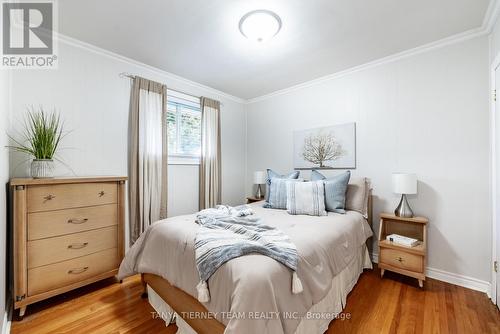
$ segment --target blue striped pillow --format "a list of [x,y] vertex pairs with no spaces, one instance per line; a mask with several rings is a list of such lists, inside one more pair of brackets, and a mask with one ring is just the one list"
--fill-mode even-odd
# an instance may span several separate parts
[[289,214],[296,215],[301,215],[322,216],[327,215],[325,208],[325,204],[324,181],[301,182],[301,183],[287,181],[286,183],[287,191],[287,200],[286,207]]
[[286,175],[281,175],[270,169],[267,169],[267,174],[266,187],[265,198],[266,204],[265,202],[264,207],[271,207],[269,203],[269,198],[272,192],[271,185],[271,180],[274,179],[298,179],[300,173],[299,171],[295,171],[290,173]]
[[295,179],[272,178],[270,185],[269,197],[267,201],[264,205],[265,208],[282,209],[287,209],[287,182],[302,182],[302,179],[293,180]]

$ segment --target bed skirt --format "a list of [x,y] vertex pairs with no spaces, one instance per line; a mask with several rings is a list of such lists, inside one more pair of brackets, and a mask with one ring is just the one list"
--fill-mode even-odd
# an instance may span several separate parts
[[[364,269],[373,269],[367,246],[364,244],[348,266],[333,278],[331,288],[327,295],[320,301],[311,307],[308,312],[311,316],[303,318],[296,329],[295,334],[323,334],[328,328],[333,316],[341,313],[345,306],[347,297],[354,287]],[[197,334],[180,316],[176,316],[174,311],[151,287],[147,286],[149,302],[161,318],[165,321],[167,326],[174,321],[178,328],[177,334]]]

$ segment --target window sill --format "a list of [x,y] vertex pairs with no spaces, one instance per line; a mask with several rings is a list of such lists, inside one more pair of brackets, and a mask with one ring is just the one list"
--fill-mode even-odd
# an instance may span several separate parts
[[181,157],[169,156],[168,159],[168,165],[198,165],[200,164],[200,160],[199,158],[189,157]]

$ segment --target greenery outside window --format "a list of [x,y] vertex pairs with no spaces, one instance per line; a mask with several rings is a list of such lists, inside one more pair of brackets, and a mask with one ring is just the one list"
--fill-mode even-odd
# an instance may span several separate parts
[[168,135],[168,142],[169,164],[199,164],[201,149],[201,114],[199,100],[188,95],[175,92],[169,91],[167,95],[167,113]]

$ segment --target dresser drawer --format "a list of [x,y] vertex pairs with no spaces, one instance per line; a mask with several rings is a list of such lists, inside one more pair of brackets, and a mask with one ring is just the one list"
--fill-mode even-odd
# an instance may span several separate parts
[[33,240],[50,237],[58,236],[100,228],[108,226],[117,225],[118,221],[118,209],[116,204],[100,206],[44,212],[32,213],[28,214],[28,240]]
[[98,275],[118,268],[119,262],[117,249],[113,248],[81,257],[45,266],[34,268],[28,270],[28,295],[30,296],[66,286]]
[[27,204],[28,212],[36,212],[74,208],[115,203],[117,203],[117,183],[87,183],[85,184],[69,184],[51,185],[29,186],[27,190]]
[[113,226],[100,229],[72,234],[58,237],[29,241],[27,245],[28,251],[28,269],[59,262],[94,253],[104,250],[117,247],[117,227]]
[[415,272],[422,273],[423,271],[423,257],[419,255],[411,254],[395,249],[381,248],[380,251],[380,262],[394,267],[403,269]]

